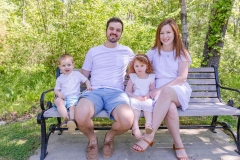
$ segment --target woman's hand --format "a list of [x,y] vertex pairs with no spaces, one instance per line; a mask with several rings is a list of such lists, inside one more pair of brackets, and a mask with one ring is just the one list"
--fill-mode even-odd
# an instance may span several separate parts
[[160,94],[160,90],[159,89],[155,89],[155,90],[149,92],[149,94],[150,98],[155,99],[156,96]]
[[134,98],[140,101],[144,101],[148,98],[145,96],[134,96]]

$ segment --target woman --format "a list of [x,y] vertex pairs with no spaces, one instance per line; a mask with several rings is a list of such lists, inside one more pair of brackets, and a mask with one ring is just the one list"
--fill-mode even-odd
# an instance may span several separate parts
[[151,134],[145,134],[143,139],[137,142],[132,148],[135,152],[143,152],[147,149],[148,145],[152,146],[154,142],[154,136],[157,130],[161,124],[164,119],[173,140],[173,148],[176,152],[177,160],[188,160],[188,157],[183,145],[180,135],[179,128],[179,118],[177,110],[178,107],[184,111],[188,108],[188,104],[190,97],[192,91],[188,83],[186,82],[187,78],[189,65],[191,64],[191,58],[187,50],[184,46],[180,37],[179,30],[176,23],[173,19],[166,19],[160,23],[157,29],[154,46],[147,52],[147,56],[148,56],[153,65],[156,76],[156,89],[150,92],[149,95],[157,101],[154,106],[153,113],[152,126],[154,130]]

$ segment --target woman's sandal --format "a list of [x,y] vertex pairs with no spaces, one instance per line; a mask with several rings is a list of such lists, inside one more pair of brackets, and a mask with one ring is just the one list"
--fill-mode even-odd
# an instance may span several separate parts
[[131,135],[136,139],[138,139],[138,140],[143,138],[143,135],[141,134],[137,135],[139,134],[134,134],[133,131],[138,129],[140,133],[141,133],[139,129],[140,128],[134,128],[136,129],[132,129],[132,131]]
[[[148,148],[144,149],[140,146],[141,145],[135,144],[133,145],[136,146],[140,148],[140,150],[136,150],[136,149],[132,147],[132,150],[136,152],[143,152]],[[147,144],[148,142],[148,145],[152,147],[154,143],[154,140],[150,141],[152,142],[147,141],[149,140],[143,139]]]
[[[175,147],[175,144],[173,144],[173,150],[177,151],[175,150],[181,150],[186,149],[184,147],[178,148]],[[189,160],[188,156],[184,157],[178,157],[177,156],[178,160]]]
[[145,126],[145,130],[146,134],[151,134],[153,131],[152,124],[148,123],[146,123]]

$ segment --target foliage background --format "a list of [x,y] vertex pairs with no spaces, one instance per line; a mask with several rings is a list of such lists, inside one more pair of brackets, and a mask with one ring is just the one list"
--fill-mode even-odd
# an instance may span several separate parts
[[[0,93],[0,120],[9,121],[13,121],[20,117],[29,116],[35,117],[39,110],[39,100],[40,96],[43,91],[54,87],[55,83],[55,72],[58,56],[66,52],[74,56],[76,68],[81,68],[86,52],[92,47],[102,44],[105,40],[106,21],[111,17],[116,16],[121,18],[124,23],[124,31],[120,43],[129,46],[137,53],[144,53],[152,47],[157,26],[164,18],[174,18],[181,28],[179,0],[80,0],[34,0],[0,0]],[[240,89],[240,69],[238,66],[240,63],[240,50],[239,45],[240,41],[239,24],[238,26],[240,16],[239,12],[240,2],[235,1],[230,18],[226,35],[224,48],[221,50],[222,54],[219,69],[221,84],[226,86]],[[5,156],[5,159],[26,159],[27,156],[32,154],[32,151],[26,153],[21,149],[30,150],[36,148],[39,144],[39,139],[36,139],[39,135],[40,130],[34,119],[28,122],[12,124],[1,127],[0,146],[0,159]],[[191,67],[199,67],[203,58],[203,49],[209,22],[209,17],[212,3],[212,0],[187,0],[189,42],[189,51],[193,60]],[[222,96],[226,102],[229,99],[234,99],[236,106],[240,106],[240,100],[239,96],[230,92],[223,92]],[[231,123],[236,124],[236,119],[228,119]],[[34,147],[30,149],[28,147],[30,143]],[[6,136],[11,132],[12,136]],[[48,99],[54,97],[49,95]],[[17,148],[20,152],[15,152]],[[15,154],[10,154],[14,151]]]
[[[90,47],[102,44],[105,40],[105,27],[106,22],[110,17],[115,16],[120,17],[124,22],[124,31],[120,43],[131,47],[136,53],[141,52],[145,53],[153,44],[156,28],[160,21],[166,18],[172,17],[178,22],[180,29],[180,10],[179,1],[173,0],[169,1],[153,0],[146,1],[124,0],[115,1],[99,0],[72,1],[68,0],[61,1],[41,0],[36,1],[26,0],[1,0],[0,3],[0,64],[0,94],[1,98],[0,117],[11,118],[11,112],[20,115],[30,112],[32,107],[38,103],[41,92],[54,86],[55,78],[54,73],[57,65],[56,62],[58,56],[66,52],[74,56],[76,67],[81,67],[86,53]],[[237,1],[234,5],[229,23],[224,46],[220,63],[220,76],[222,84],[236,88],[240,88],[240,70],[238,66],[239,62],[239,47],[240,35],[235,23],[239,18],[239,2]],[[197,67],[201,64],[203,48],[206,36],[209,18],[211,4],[210,0],[197,1],[195,0],[190,0],[187,5],[189,33],[189,50],[193,60],[192,67]],[[240,101],[230,93],[224,93],[228,99],[234,97],[237,103]]]

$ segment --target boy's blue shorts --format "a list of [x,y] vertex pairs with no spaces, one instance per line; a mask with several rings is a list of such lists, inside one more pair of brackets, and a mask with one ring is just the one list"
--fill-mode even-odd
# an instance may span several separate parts
[[[74,96],[76,97],[69,97],[65,98],[64,103],[65,106],[68,111],[71,106],[76,106],[78,102],[79,98],[79,96]],[[54,104],[53,106],[56,108],[58,107]]]

